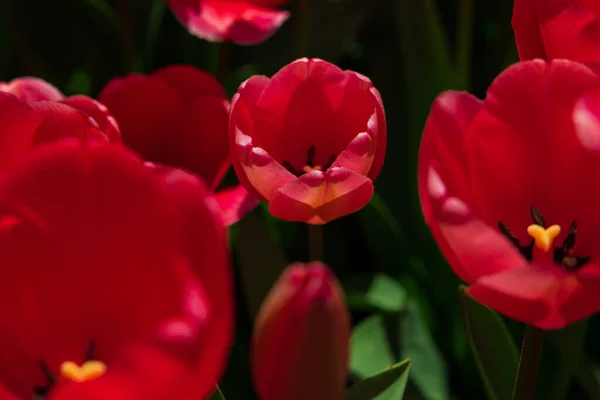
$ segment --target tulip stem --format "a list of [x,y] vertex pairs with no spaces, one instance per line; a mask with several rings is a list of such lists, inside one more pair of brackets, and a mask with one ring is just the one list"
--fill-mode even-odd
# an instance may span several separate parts
[[308,224],[309,250],[309,255],[310,261],[323,261],[324,253],[323,228],[321,225],[316,225]]
[[294,16],[295,20],[296,35],[297,57],[308,57],[311,27],[311,0],[296,0],[296,7]]
[[131,72],[135,71],[135,47],[134,43],[132,22],[131,15],[131,4],[129,0],[117,0],[117,10],[119,21],[119,33],[121,49],[121,55],[127,72]]
[[513,400],[531,400],[535,391],[537,377],[543,344],[544,332],[540,329],[533,326],[527,325],[524,334],[516,381],[513,394]]

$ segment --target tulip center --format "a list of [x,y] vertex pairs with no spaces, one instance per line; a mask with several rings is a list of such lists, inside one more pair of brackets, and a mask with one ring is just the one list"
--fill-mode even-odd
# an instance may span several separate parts
[[81,364],[71,361],[66,361],[60,364],[58,378],[44,361],[41,364],[42,370],[47,379],[48,383],[43,386],[39,386],[35,387],[34,391],[37,399],[42,399],[49,393],[59,378],[64,381],[81,382],[92,380],[102,376],[107,372],[107,367],[105,363],[94,359],[93,355],[95,348],[95,343],[91,341],[86,352],[86,360]]
[[283,160],[282,164],[288,171],[297,176],[300,176],[306,173],[308,173],[314,170],[319,171],[327,171],[335,161],[335,155],[331,155],[327,163],[323,164],[317,164],[315,160],[316,152],[316,148],[314,145],[309,147],[307,151],[306,163],[300,168],[296,168],[287,160]]
[[560,246],[553,246],[555,239],[561,234],[561,227],[558,225],[552,225],[546,228],[546,224],[541,212],[531,205],[530,211],[534,223],[528,226],[527,232],[533,239],[526,245],[521,245],[519,241],[510,231],[506,225],[501,222],[498,223],[499,230],[505,236],[517,247],[526,259],[530,261],[551,255],[555,263],[569,271],[575,271],[585,265],[589,261],[590,257],[582,257],[574,254],[574,249],[577,232],[577,222],[573,221],[570,226],[569,231],[567,235]]

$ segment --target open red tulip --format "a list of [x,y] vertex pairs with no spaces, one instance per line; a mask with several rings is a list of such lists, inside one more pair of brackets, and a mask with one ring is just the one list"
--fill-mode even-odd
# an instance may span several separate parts
[[424,131],[419,156],[419,191],[423,213],[436,241],[456,274],[470,284],[469,293],[476,299],[508,317],[545,329],[561,328],[600,310],[600,190],[600,149],[599,126],[600,106],[584,94],[600,80],[591,70],[579,63],[563,60],[549,62],[537,60],[515,64],[504,71],[492,84],[484,101],[462,92],[445,92],[435,101]]
[[289,17],[289,12],[277,8],[290,0],[169,0],[169,5],[175,16],[190,33],[203,39],[216,42],[227,41],[242,45],[251,45],[260,43],[271,36]]
[[[121,128],[123,143],[143,156],[146,160],[172,167],[185,169],[201,177],[208,182],[214,192],[217,189],[230,166],[227,131],[229,104],[224,90],[217,80],[207,73],[193,67],[184,65],[175,65],[160,69],[148,76],[132,74],[122,78],[117,78],[108,83],[99,96],[100,101],[108,107],[117,120]],[[240,185],[217,191],[215,195],[224,216],[227,225],[233,224],[256,206],[259,201]]]
[[42,121],[35,136],[36,141],[40,142],[58,138],[80,136],[85,135],[98,137],[103,136],[111,142],[120,142],[119,128],[114,119],[108,112],[107,108],[97,101],[86,96],[80,95],[66,97],[54,86],[40,79],[31,77],[16,78],[8,83],[0,82],[0,91],[12,94],[35,109],[37,113],[43,116]]
[[558,58],[564,58],[576,61],[598,63],[600,62],[600,3],[596,0],[514,0],[512,23],[515,35],[517,46],[521,60],[540,58],[547,60]]
[[308,399],[321,400],[340,400],[344,398],[348,365],[348,355],[350,324],[350,319],[344,295],[339,284],[329,269],[319,261],[307,265],[295,263],[285,270],[269,294],[261,308],[255,326],[252,349],[252,370],[255,385],[261,400],[304,400]]
[[381,170],[385,156],[386,128],[383,107],[380,96],[368,78],[351,71],[343,71],[334,65],[318,59],[300,59],[286,66],[272,77],[254,76],[242,84],[232,102],[229,130],[232,161],[240,182],[268,202],[271,215],[286,220],[322,224],[357,211],[367,204],[373,195],[373,182]]
[[225,231],[209,191],[198,179],[181,171],[169,171],[159,175],[122,147],[65,140],[36,150],[9,172],[0,183],[0,262],[3,268],[0,283],[0,366],[1,398],[30,400],[37,395],[53,400],[98,399],[200,399],[209,395],[223,371],[232,336],[233,312],[231,279]]

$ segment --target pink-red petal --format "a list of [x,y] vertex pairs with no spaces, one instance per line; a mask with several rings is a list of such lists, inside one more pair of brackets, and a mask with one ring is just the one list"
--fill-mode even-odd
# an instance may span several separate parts
[[19,98],[19,99],[28,103],[39,101],[61,101],[64,97],[60,91],[56,87],[41,79],[32,77],[21,77],[13,80],[7,83],[0,82],[0,92],[7,92],[12,94]]
[[234,186],[219,190],[214,194],[216,202],[217,202],[221,211],[226,227],[236,223],[257,206],[260,200],[255,195],[251,194],[241,185]]
[[110,142],[120,142],[121,140],[120,130],[116,121],[110,114],[107,107],[95,100],[86,96],[80,95],[68,97],[60,101],[62,103],[70,106],[86,114],[94,120],[98,127],[106,136]]
[[468,290],[474,298],[493,309],[511,318],[545,329],[559,329],[588,316],[600,310],[600,303],[597,294],[600,289],[600,280],[583,279],[572,274],[566,273],[551,265],[523,265],[522,267],[479,278]]
[[269,210],[272,215],[283,220],[306,222],[312,224],[323,224],[333,220],[358,211],[369,202],[374,192],[373,184],[366,176],[341,168],[330,168],[326,173],[315,171],[305,174],[281,187],[269,204]]
[[175,16],[192,34],[210,41],[229,41],[242,45],[258,44],[272,35],[285,21],[289,16],[288,11],[259,7],[250,2],[241,0],[233,1],[205,0],[170,0],[169,4]]

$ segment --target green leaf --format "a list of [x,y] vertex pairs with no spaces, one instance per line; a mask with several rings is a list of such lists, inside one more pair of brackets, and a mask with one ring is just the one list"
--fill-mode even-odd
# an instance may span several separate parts
[[492,310],[478,302],[468,295],[465,286],[460,286],[459,291],[460,302],[471,348],[476,360],[489,398],[493,400],[511,400],[513,388],[515,382],[518,363],[518,352],[513,340],[502,319]]
[[217,386],[214,392],[209,399],[210,400],[225,400],[225,398],[219,387]]
[[283,253],[270,236],[261,215],[261,209],[257,208],[236,225],[237,233],[236,240],[239,265],[239,273],[247,305],[251,315],[256,316],[265,297],[274,283],[288,263]]
[[400,284],[389,276],[382,274],[376,274],[366,292],[367,293],[356,293],[350,292],[346,295],[350,309],[359,310],[372,311],[382,313],[401,313],[407,308],[407,294]]
[[447,378],[447,371],[445,362],[442,355],[428,330],[423,318],[417,307],[413,303],[409,303],[408,311],[400,320],[400,345],[402,356],[413,360],[412,370],[410,378],[412,382],[416,385],[423,397],[427,400],[450,400]]
[[366,299],[368,303],[372,304],[382,310],[388,312],[396,313],[401,312],[407,308],[407,296],[400,284],[388,276],[381,274],[377,274],[374,279],[366,295]]
[[351,339],[351,370],[362,378],[374,375],[383,369],[396,363],[394,353],[389,343],[386,332],[386,328],[383,317],[378,315],[374,315],[362,321],[354,328]]
[[600,367],[597,365],[587,360],[583,360],[580,364],[579,368],[577,372],[577,378],[578,382],[582,387],[591,400],[600,400]]
[[580,364],[584,347],[584,342],[589,326],[589,319],[585,319],[563,329],[555,331],[550,331],[548,334],[554,343],[558,351],[559,361],[556,365],[553,378],[552,389],[549,398],[551,400],[561,400],[567,398],[568,392],[574,377]]
[[347,390],[345,400],[379,400],[390,399],[398,400],[402,399],[407,383],[411,365],[411,360],[405,360],[380,372],[380,373],[360,381]]

